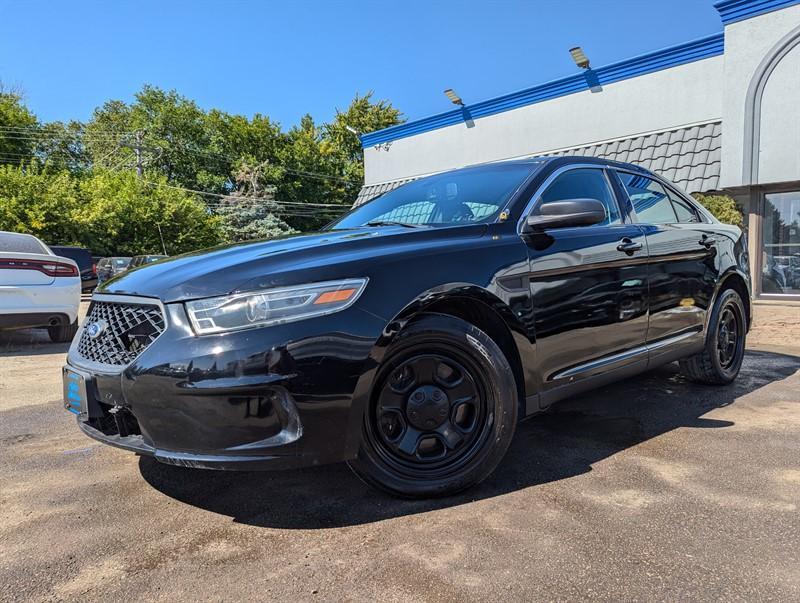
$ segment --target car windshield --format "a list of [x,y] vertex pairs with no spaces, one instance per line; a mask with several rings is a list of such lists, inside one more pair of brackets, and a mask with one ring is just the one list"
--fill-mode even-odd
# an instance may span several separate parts
[[420,226],[434,226],[486,222],[494,220],[512,195],[531,173],[536,163],[527,162],[489,165],[458,170],[419,179],[394,189],[355,209],[330,226],[333,230],[366,226],[399,225]]

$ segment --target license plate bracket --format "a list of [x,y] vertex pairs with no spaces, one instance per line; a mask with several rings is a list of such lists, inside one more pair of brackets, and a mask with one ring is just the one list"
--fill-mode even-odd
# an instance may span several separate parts
[[87,382],[92,377],[82,372],[65,365],[62,369],[63,391],[64,406],[66,410],[76,415],[82,420],[87,420],[89,417],[88,407]]

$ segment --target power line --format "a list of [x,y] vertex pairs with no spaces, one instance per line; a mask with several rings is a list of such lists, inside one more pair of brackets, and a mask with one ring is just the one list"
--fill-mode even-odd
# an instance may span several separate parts
[[[359,181],[336,176],[314,172],[310,172],[288,168],[279,164],[269,164],[284,170],[289,173],[293,173],[299,175],[304,175],[321,179],[331,179],[355,183]],[[172,143],[177,144],[189,152],[200,155],[223,158],[232,161],[237,161],[242,158],[225,154],[202,150],[194,148],[180,141],[171,141]]]
[[[53,135],[57,134],[72,138],[76,140],[80,138],[93,139],[97,142],[111,142],[115,138],[124,138],[131,135],[135,135],[137,131],[127,131],[117,132],[108,130],[102,131],[97,130],[73,132],[48,125],[49,131],[43,127],[22,127],[0,126],[0,131],[5,130],[9,133],[5,135],[18,140],[41,141],[50,139]],[[347,183],[360,183],[356,180],[334,175],[295,169],[286,167],[279,164],[273,164],[287,173],[325,180],[335,180]],[[179,146],[190,153],[203,156],[226,159],[230,161],[239,161],[241,157],[197,149],[180,140],[167,140],[168,144],[174,144]]]
[[[340,208],[346,206],[342,204],[309,203],[285,201],[276,201],[272,199],[261,197],[240,196],[233,199],[238,199],[296,205],[307,207],[336,207]],[[144,183],[153,186],[160,186],[213,197],[224,199],[232,198],[232,194],[222,194],[203,191],[162,183],[158,183],[147,180],[143,180]]]

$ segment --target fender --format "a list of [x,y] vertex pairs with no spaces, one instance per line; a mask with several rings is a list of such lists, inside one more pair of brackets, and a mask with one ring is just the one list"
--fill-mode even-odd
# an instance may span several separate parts
[[[526,400],[537,395],[540,379],[536,366],[536,349],[533,328],[532,312],[523,312],[522,320],[507,303],[491,291],[473,284],[456,282],[435,287],[422,292],[400,309],[387,324],[370,352],[366,370],[362,373],[353,395],[348,434],[347,451],[352,456],[356,456],[360,442],[361,423],[368,404],[376,373],[385,356],[387,350],[403,327],[416,317],[446,302],[468,302],[477,304],[497,316],[507,330],[517,356],[508,360],[512,365],[516,363],[522,383],[520,388],[520,418],[526,414]],[[527,306],[531,305],[528,297]]]
[[748,333],[752,323],[752,305],[751,301],[752,297],[749,274],[741,270],[738,266],[732,265],[725,270],[718,278],[709,308],[705,318],[703,331],[705,339],[708,334],[709,323],[714,305],[715,305],[720,293],[726,286],[731,277],[738,277],[742,279],[747,292],[747,297],[743,301],[745,305],[746,313],[747,329]]

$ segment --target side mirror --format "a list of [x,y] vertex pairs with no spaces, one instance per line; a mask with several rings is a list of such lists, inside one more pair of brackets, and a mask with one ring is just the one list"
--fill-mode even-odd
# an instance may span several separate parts
[[558,228],[588,226],[603,222],[606,218],[605,205],[596,199],[582,198],[549,202],[540,206],[539,211],[527,218],[524,232],[540,231],[550,228]]

